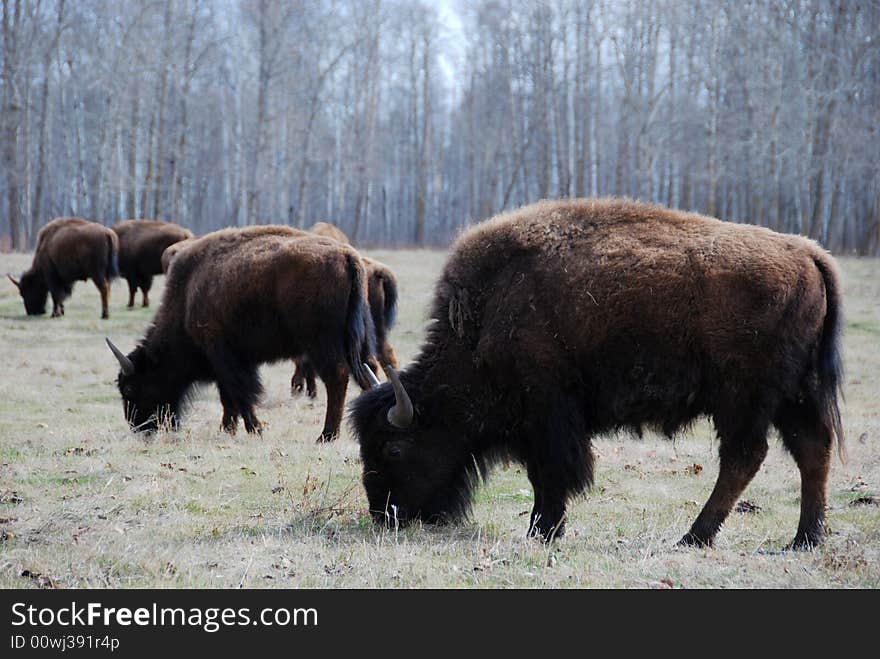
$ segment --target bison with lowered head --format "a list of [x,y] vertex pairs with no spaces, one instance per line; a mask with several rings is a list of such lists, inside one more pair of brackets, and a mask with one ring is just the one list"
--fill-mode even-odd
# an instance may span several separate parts
[[164,271],[162,265],[162,255],[166,248],[173,244],[193,237],[193,233],[177,224],[152,220],[125,220],[114,225],[112,229],[119,237],[119,268],[121,276],[127,281],[129,290],[128,308],[134,307],[135,294],[139,288],[142,293],[142,307],[149,307],[149,293],[154,275],[160,274]]
[[562,533],[567,499],[591,485],[594,470],[589,438],[604,432],[653,426],[669,436],[699,416],[712,417],[720,443],[720,465],[716,488],[680,544],[709,546],[736,501],[759,468],[768,450],[767,433],[771,425],[778,429],[801,474],[801,517],[791,548],[809,548],[823,541],[827,481],[833,440],[843,441],[836,393],[840,384],[841,287],[833,259],[811,240],[623,200],[570,200],[541,203],[493,218],[467,231],[456,243],[438,285],[426,340],[418,358],[399,375],[389,368],[391,381],[363,394],[353,403],[352,422],[360,443],[364,486],[376,521],[444,520],[467,513],[474,484],[501,457],[523,462],[535,493],[529,532],[549,539]]
[[328,402],[325,423],[319,441],[332,440],[338,432],[350,372],[364,389],[371,386],[362,363],[373,349],[373,331],[367,307],[366,274],[357,251],[336,242],[283,227],[268,226],[220,230],[196,240],[176,255],[168,275],[161,305],[142,342],[127,356],[107,339],[121,367],[118,380],[126,418],[134,430],[155,430],[160,423],[178,424],[187,391],[196,382],[216,382],[224,409],[222,427],[233,434],[241,417],[249,434],[262,429],[253,409],[262,391],[257,367],[263,363],[306,355],[327,387]]
[[10,275],[10,279],[20,292],[28,315],[41,315],[45,313],[47,296],[51,295],[53,302],[52,318],[64,315],[64,302],[72,293],[74,282],[91,278],[101,295],[102,319],[110,318],[108,309],[111,280],[118,275],[118,239],[114,232],[100,224],[75,217],[63,217],[52,220],[40,230],[32,266],[17,280]]
[[[368,299],[375,332],[379,361],[396,368],[398,364],[395,353],[388,339],[388,333],[392,328],[396,319],[397,303],[397,280],[392,270],[386,265],[369,257],[361,256],[366,269],[368,284]],[[308,396],[314,398],[317,393],[314,370],[306,359],[297,359],[295,366],[295,371],[291,380],[291,391],[299,394],[305,389]],[[332,224],[318,222],[309,229],[311,233],[331,238],[345,244],[349,244],[348,239],[344,233]],[[378,369],[378,362],[372,358],[366,363],[374,369]]]

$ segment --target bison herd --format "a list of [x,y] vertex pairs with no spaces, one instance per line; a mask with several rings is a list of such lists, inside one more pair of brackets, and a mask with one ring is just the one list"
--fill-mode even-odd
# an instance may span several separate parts
[[460,235],[437,283],[424,342],[416,359],[400,373],[388,338],[397,309],[398,283],[390,268],[358,253],[338,228],[321,222],[307,232],[276,225],[222,230],[199,237],[174,224],[139,220],[121,222],[111,230],[75,217],[54,220],[40,232],[33,265],[16,283],[29,314],[44,313],[47,295],[53,296],[53,316],[61,316],[75,280],[91,278],[100,291],[105,319],[111,278],[121,274],[128,282],[130,307],[139,288],[146,307],[153,275],[167,272],[163,300],[142,341],[128,354],[106,339],[120,366],[118,382],[126,420],[136,432],[179,425],[188,390],[196,383],[216,382],[223,408],[222,428],[234,434],[240,419],[248,433],[259,433],[260,364],[286,359],[295,361],[291,388],[315,397],[317,377],[327,389],[327,411],[318,442],[338,437],[350,376],[364,392],[351,405],[350,421],[359,445],[370,514],[382,525],[453,521],[469,514],[474,487],[500,459],[522,462],[535,492],[528,533],[548,541],[564,533],[567,502],[593,481],[591,438],[610,431],[654,429],[670,437],[699,417],[712,418],[720,444],[719,474],[711,496],[679,544],[708,546],[766,456],[769,428],[776,428],[801,474],[800,522],[789,548],[807,549],[823,541],[827,482],[834,441],[843,455],[843,435],[837,397],[841,386],[841,285],[834,260],[812,240],[621,199],[543,201],[480,223]]

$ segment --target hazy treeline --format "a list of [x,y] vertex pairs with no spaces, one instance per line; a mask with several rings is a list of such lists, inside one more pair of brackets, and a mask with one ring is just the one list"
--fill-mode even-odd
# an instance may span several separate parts
[[305,227],[318,220],[334,221],[360,244],[445,244],[461,226],[541,197],[625,195],[812,236],[836,251],[880,252],[880,3],[839,0],[596,0],[449,2],[386,0],[2,0],[0,159],[0,229],[17,249],[32,245],[37,229],[54,216],[71,214],[110,223],[124,217],[152,217],[180,222],[199,233],[228,225],[279,222]]

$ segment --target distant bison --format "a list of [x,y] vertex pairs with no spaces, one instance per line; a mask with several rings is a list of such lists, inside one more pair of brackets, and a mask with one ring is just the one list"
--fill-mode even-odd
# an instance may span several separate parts
[[[375,331],[379,359],[385,364],[397,367],[396,355],[388,339],[388,333],[392,328],[396,319],[397,303],[397,282],[394,273],[388,266],[368,257],[362,256],[368,279],[368,298]],[[294,393],[302,392],[305,387],[308,397],[315,397],[317,392],[314,370],[305,359],[297,359],[295,365],[295,371],[291,380],[291,388]],[[310,232],[334,239],[345,244],[349,244],[346,235],[330,223],[319,222],[311,227]],[[373,358],[367,363],[374,369],[378,369],[378,363]]]
[[161,264],[162,272],[166,274],[174,258],[179,251],[193,242],[196,238],[189,238],[169,245],[163,252],[161,258]]
[[216,382],[224,409],[222,427],[233,434],[241,417],[249,434],[262,430],[254,409],[262,390],[257,368],[262,363],[306,355],[327,387],[328,404],[325,422],[319,442],[337,437],[350,372],[364,389],[371,385],[362,363],[373,351],[373,329],[367,306],[366,272],[357,251],[333,241],[283,227],[266,226],[216,231],[196,240],[176,255],[168,274],[161,306],[141,343],[127,356],[107,340],[121,367],[118,381],[126,418],[134,430],[155,430],[160,422],[177,426],[188,389],[196,382]]
[[142,306],[149,307],[149,293],[154,275],[161,274],[163,270],[161,259],[166,248],[173,244],[194,237],[192,232],[176,224],[152,220],[124,220],[113,226],[113,230],[119,237],[119,267],[121,276],[128,282],[129,298],[128,307],[133,307],[136,293],[139,288],[142,293]]
[[101,294],[102,318],[109,318],[108,304],[111,282],[118,274],[118,239],[114,232],[100,224],[75,217],[65,217],[52,220],[40,230],[32,266],[17,280],[9,276],[20,292],[28,315],[41,315],[45,313],[47,296],[51,294],[53,305],[52,318],[64,315],[64,302],[72,293],[74,282],[91,278]]
[[570,200],[539,203],[486,221],[465,233],[455,245],[438,285],[425,343],[415,362],[391,381],[364,394],[353,402],[352,422],[360,443],[364,486],[376,521],[444,520],[468,513],[473,487],[498,459],[511,458],[524,463],[535,494],[529,532],[547,539],[562,534],[567,500],[593,483],[591,437],[604,432],[653,426],[670,436],[699,416],[712,417],[720,442],[720,470],[712,495],[680,544],[708,545],[766,456],[768,427],[775,425],[801,472],[801,516],[791,548],[809,548],[823,541],[827,480],[834,437],[842,453],[843,434],[836,396],[843,379],[840,355],[841,288],[834,260],[811,240],[623,200]]
[[350,244],[350,241],[345,233],[333,224],[322,222],[318,222],[309,227],[309,232],[318,235],[336,240],[345,244]]

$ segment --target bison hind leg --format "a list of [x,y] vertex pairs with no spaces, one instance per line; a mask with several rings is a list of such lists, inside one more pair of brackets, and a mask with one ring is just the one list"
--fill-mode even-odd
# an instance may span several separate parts
[[133,308],[134,306],[137,289],[137,284],[133,278],[127,278],[126,281],[128,286],[129,294],[129,298],[127,306],[129,308]]
[[688,533],[680,539],[678,546],[711,546],[718,531],[742,493],[759,469],[768,451],[768,446],[766,438],[769,422],[760,405],[748,404],[728,408],[725,412],[714,415],[716,429],[720,442],[719,453],[720,457],[718,478],[710,496]]
[[821,544],[826,536],[825,517],[827,479],[831,463],[833,421],[825,418],[816,404],[808,397],[802,402],[786,402],[781,405],[773,422],[780,432],[784,445],[794,458],[801,474],[801,504],[799,524],[794,538],[786,549],[809,550]]
[[335,364],[326,363],[314,363],[313,367],[325,385],[327,396],[327,404],[324,427],[317,440],[318,443],[332,441],[337,438],[343,414],[345,398],[350,374],[348,368],[343,361]]
[[[153,279],[152,275],[145,274],[140,277],[138,283],[138,287],[140,288],[142,295],[142,307],[149,307],[149,292],[151,288]],[[131,303],[133,304],[134,301],[132,296]]]

